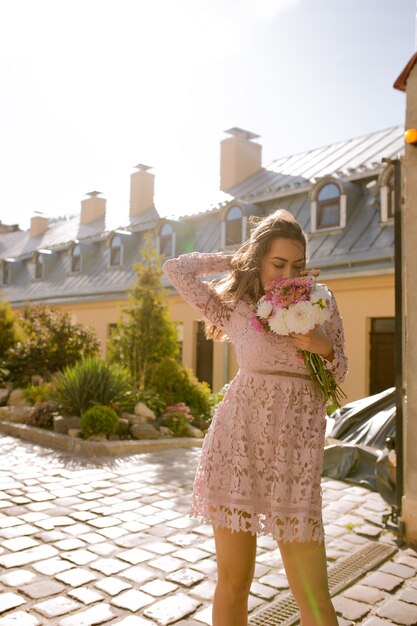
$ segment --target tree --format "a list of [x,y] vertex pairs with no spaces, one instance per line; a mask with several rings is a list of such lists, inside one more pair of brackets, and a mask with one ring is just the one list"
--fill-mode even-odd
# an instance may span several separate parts
[[133,265],[136,272],[136,282],[129,290],[129,305],[123,309],[121,318],[112,334],[109,344],[110,359],[124,365],[131,373],[140,391],[146,389],[151,379],[152,368],[162,360],[167,357],[175,358],[178,354],[177,333],[176,325],[169,317],[168,309],[163,300],[164,295],[161,280],[163,274],[162,265],[163,257],[157,253],[152,241],[152,234],[148,232],[141,250],[142,261]]
[[6,352],[18,339],[18,334],[15,314],[12,310],[9,303],[6,301],[0,301],[0,360],[2,360]]

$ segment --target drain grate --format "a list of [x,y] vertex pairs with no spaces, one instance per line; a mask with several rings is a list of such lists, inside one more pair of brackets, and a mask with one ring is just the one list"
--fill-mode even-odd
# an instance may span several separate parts
[[[361,578],[369,571],[393,555],[398,549],[394,546],[370,542],[351,555],[341,560],[328,570],[329,587],[331,596],[335,595]],[[291,592],[287,592],[251,617],[248,623],[251,626],[291,626],[299,621],[299,610]]]

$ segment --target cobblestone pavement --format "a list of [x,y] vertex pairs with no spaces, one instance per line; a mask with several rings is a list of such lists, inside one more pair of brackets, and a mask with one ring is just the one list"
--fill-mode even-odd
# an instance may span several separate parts
[[[201,448],[173,449],[111,460],[91,460],[81,459],[0,435],[0,626],[34,626],[39,625],[78,626],[98,624],[133,626],[167,625],[190,626],[211,625],[212,600],[216,577],[215,547],[211,526],[188,517],[192,484]],[[333,599],[342,625],[384,626],[417,624],[417,551],[403,545],[392,558]],[[395,536],[381,526],[381,514],[387,510],[379,495],[366,489],[323,478],[324,517],[326,525],[326,544],[329,566],[351,553],[370,540],[395,544]],[[256,568],[249,601],[250,613],[287,591],[288,587],[278,548],[270,536],[258,535]]]

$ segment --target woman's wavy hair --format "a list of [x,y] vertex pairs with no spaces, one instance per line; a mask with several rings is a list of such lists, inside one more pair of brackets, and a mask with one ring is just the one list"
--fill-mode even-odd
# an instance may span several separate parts
[[[280,209],[265,217],[249,216],[249,224],[251,228],[251,234],[249,238],[234,254],[231,261],[231,271],[226,277],[219,281],[211,281],[211,285],[220,297],[222,301],[232,309],[245,294],[255,303],[264,293],[260,279],[260,270],[262,259],[269,251],[272,241],[278,238],[292,239],[299,242],[303,245],[306,261],[308,250],[307,237],[302,229],[291,213],[284,209]],[[205,334],[208,339],[219,340],[226,340],[227,336],[222,329],[212,322],[205,320]]]

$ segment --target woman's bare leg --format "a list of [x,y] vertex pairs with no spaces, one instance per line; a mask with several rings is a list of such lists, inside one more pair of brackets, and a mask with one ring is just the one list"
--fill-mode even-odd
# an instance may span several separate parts
[[288,581],[291,591],[300,609],[301,626],[338,626],[338,620],[331,599],[328,586],[327,567],[325,548],[325,544],[314,541],[302,542],[287,542],[277,541],[280,550]]
[[248,614],[248,597],[255,569],[256,545],[256,535],[244,531],[232,532],[226,528],[213,526],[216,549],[217,567],[218,572],[212,612],[213,626],[247,626]]

